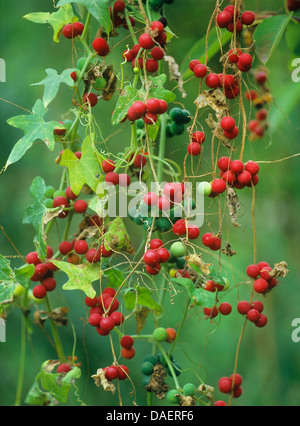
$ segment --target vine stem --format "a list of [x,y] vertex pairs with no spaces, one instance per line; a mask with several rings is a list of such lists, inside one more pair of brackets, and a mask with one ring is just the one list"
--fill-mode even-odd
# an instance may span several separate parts
[[21,337],[20,358],[19,373],[17,387],[15,403],[15,406],[21,406],[22,392],[24,380],[25,367],[26,355],[26,346],[27,330],[27,326],[25,314],[25,311],[27,303],[28,289],[25,290],[22,306],[22,310],[21,333]]
[[185,320],[187,316],[187,314],[189,310],[190,302],[192,300],[188,299],[188,302],[187,302],[183,317],[182,319],[176,335],[175,341],[173,343],[171,350],[169,352],[169,357],[171,356],[172,352],[173,352],[180,334],[182,330]]
[[[66,363],[66,359],[62,345],[60,337],[58,331],[57,326],[52,322],[54,321],[50,320],[51,328],[54,341],[57,354],[61,363]],[[49,314],[50,312],[51,314],[52,310],[48,295],[45,299],[45,304]]]
[[169,358],[161,344],[158,342],[157,341],[157,345],[163,356],[164,357],[167,364],[169,368],[177,390],[179,390],[181,389],[176,375],[172,364]]

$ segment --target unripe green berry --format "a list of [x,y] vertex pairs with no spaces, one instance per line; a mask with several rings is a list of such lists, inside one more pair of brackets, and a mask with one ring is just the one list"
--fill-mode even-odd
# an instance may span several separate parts
[[153,333],[153,339],[158,342],[163,342],[167,340],[168,336],[167,330],[161,327],[159,327],[155,329]]

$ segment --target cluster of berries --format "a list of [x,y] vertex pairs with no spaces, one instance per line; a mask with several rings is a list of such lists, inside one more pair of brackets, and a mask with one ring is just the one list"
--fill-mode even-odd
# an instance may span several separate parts
[[259,69],[254,72],[254,77],[260,89],[260,93],[256,90],[251,89],[246,92],[245,96],[248,101],[251,101],[257,110],[255,114],[255,119],[250,120],[247,126],[250,133],[250,139],[253,140],[264,137],[265,133],[269,126],[268,119],[268,111],[266,108],[269,101],[271,100],[268,94],[268,90],[265,85],[268,79],[267,73],[265,69]]
[[146,269],[147,273],[154,276],[159,274],[161,270],[161,264],[168,262],[170,258],[170,252],[163,247],[163,242],[159,239],[153,239],[150,243],[150,249],[146,251],[144,257],[144,261],[146,265]]
[[243,29],[244,25],[248,26],[252,25],[255,21],[255,14],[250,11],[246,11],[240,15],[239,10],[232,5],[228,5],[230,6],[225,7],[223,11],[218,14],[216,18],[216,22],[219,28],[226,28],[230,32],[235,33],[241,33]]
[[214,235],[211,233],[205,233],[202,238],[202,242],[204,246],[209,248],[213,251],[218,251],[221,249],[222,241],[219,237]]
[[121,353],[122,357],[126,359],[133,359],[136,353],[134,346],[134,340],[131,336],[127,335],[126,335],[121,338],[120,344],[122,348]]
[[84,214],[88,209],[88,205],[86,201],[82,200],[75,200],[79,197],[75,195],[70,186],[65,191],[61,191],[54,193],[55,197],[52,201],[48,196],[44,202],[48,208],[53,208],[64,207],[64,209],[60,214],[59,212],[58,218],[65,219],[69,214],[71,208],[73,208],[76,213],[80,214]]
[[256,186],[258,184],[259,180],[258,174],[260,169],[258,164],[254,161],[250,161],[245,164],[239,160],[232,160],[228,157],[221,157],[218,162],[218,167],[220,170],[220,179],[216,179],[212,184],[212,192],[218,194],[225,192],[226,188],[226,184],[233,187],[237,189],[242,189],[246,187]]
[[94,264],[100,262],[100,258],[108,258],[113,255],[113,251],[109,249],[106,249],[105,244],[102,244],[99,249],[90,248],[88,243],[83,239],[81,240],[74,240],[73,242],[65,241],[61,242],[59,246],[59,250],[62,255],[66,256],[66,255],[70,256],[74,250],[77,255],[81,256],[85,255],[87,262]]
[[47,292],[51,292],[56,289],[57,283],[53,277],[53,273],[58,269],[51,261],[52,256],[53,257],[54,253],[53,249],[49,246],[47,246],[47,258],[44,264],[39,258],[37,252],[31,252],[26,256],[26,260],[27,264],[34,265],[36,270],[30,280],[35,283],[39,282],[41,283],[33,288],[33,296],[37,299],[45,299]]
[[[117,0],[112,7],[109,8],[111,18],[114,28],[124,27],[122,28],[128,29],[128,26],[125,18],[124,13],[126,6],[125,2],[121,0]],[[134,27],[136,23],[134,17],[129,17],[132,27]]]
[[124,321],[124,317],[122,313],[118,311],[119,307],[119,303],[116,297],[116,292],[113,288],[107,287],[98,298],[97,296],[93,299],[86,297],[85,302],[86,306],[90,308],[89,315],[89,324],[97,329],[97,333],[102,336],[107,336],[116,326],[120,326]]
[[248,320],[253,323],[259,328],[262,328],[266,326],[268,321],[267,317],[263,314],[262,313],[264,309],[264,306],[262,302],[258,301],[254,301],[250,303],[246,301],[242,301],[238,303],[237,309],[240,314],[247,317]]
[[105,374],[105,378],[109,381],[118,380],[116,379],[122,380],[122,381],[127,379],[129,376],[129,371],[128,367],[124,365],[120,365],[116,366],[117,365],[111,365],[113,366],[105,367],[103,370]]
[[116,166],[113,160],[107,159],[109,160],[104,160],[102,163],[102,167],[103,171],[106,175],[105,176],[105,182],[114,186],[128,187],[131,183],[131,179],[129,175],[125,173],[123,173],[119,174],[115,172]]
[[224,136],[229,139],[232,140],[236,138],[238,136],[239,132],[237,125],[236,127],[236,122],[232,117],[228,116],[222,119],[220,125],[222,129],[224,132]]
[[269,292],[276,287],[278,283],[277,279],[271,276],[270,273],[273,270],[267,262],[261,262],[256,265],[250,265],[247,269],[247,275],[250,277],[255,279],[254,286],[254,291],[260,294],[265,294]]
[[174,136],[182,135],[184,133],[185,129],[185,125],[189,123],[191,120],[191,114],[188,110],[179,108],[180,107],[174,107],[169,113],[169,120],[166,129],[166,134],[167,138],[171,138]]
[[217,317],[219,313],[224,316],[227,316],[231,314],[232,312],[232,308],[231,304],[227,303],[228,302],[224,302],[220,304],[219,307],[215,306],[214,306],[211,308],[205,307],[204,310],[204,314],[207,318],[208,319],[213,319]]
[[145,124],[153,125],[158,121],[158,116],[164,114],[168,108],[168,103],[161,99],[152,98],[145,102],[139,101],[134,102],[130,107],[128,111],[127,119],[131,122],[135,122],[140,119],[143,119]]
[[84,25],[80,22],[76,22],[74,23],[65,25],[62,31],[62,33],[66,39],[72,39],[82,34],[84,29]]
[[197,131],[192,134],[191,141],[188,146],[187,149],[188,154],[192,156],[199,156],[202,151],[202,145],[204,144],[206,137],[205,139],[205,134],[201,131]]
[[229,377],[224,377],[219,380],[218,385],[220,392],[226,394],[231,394],[235,398],[239,398],[242,394],[242,390],[241,386],[243,382],[242,376],[238,374],[234,374],[236,375],[232,375]]
[[240,72],[249,72],[252,67],[253,61],[253,60],[252,56],[248,53],[243,53],[240,49],[236,49],[236,50],[231,49],[228,54],[228,59],[232,64],[236,64]]
[[177,236],[187,236],[188,239],[193,240],[197,239],[200,235],[200,231],[199,228],[195,225],[189,225],[185,219],[179,219],[173,226],[173,233]]

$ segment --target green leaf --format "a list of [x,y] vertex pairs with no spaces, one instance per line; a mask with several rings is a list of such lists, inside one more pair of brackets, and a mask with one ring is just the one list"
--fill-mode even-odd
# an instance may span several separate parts
[[[66,24],[71,23],[78,21],[78,18],[73,14],[73,10],[71,4],[65,4],[64,6],[59,8],[58,11],[51,13],[45,12],[47,13],[41,12],[33,13],[25,15],[24,18],[32,22],[39,24],[47,24],[52,26],[54,32],[53,41],[59,43],[59,37],[61,33],[63,28]],[[71,3],[69,1],[65,3]]]
[[108,278],[108,287],[118,288],[125,282],[125,278],[123,274],[119,269],[115,268],[111,268],[103,271],[106,278]]
[[34,265],[30,265],[26,264],[21,267],[16,269],[14,269],[15,279],[19,284],[25,288],[28,288],[30,279],[33,275],[35,271],[35,269]]
[[215,296],[214,294],[207,291],[202,288],[196,288],[194,283],[190,279],[184,278],[179,278],[177,279],[171,279],[172,283],[185,287],[191,300],[191,304],[195,304],[200,307],[205,306],[213,306],[215,302]]
[[288,47],[293,54],[297,57],[300,57],[300,45],[299,32],[299,28],[300,24],[295,22],[291,21],[288,26],[286,33],[286,40]]
[[162,74],[157,77],[148,78],[151,82],[149,90],[149,98],[152,98],[161,99],[167,102],[167,103],[171,103],[175,101],[176,99],[176,95],[172,92],[164,88],[164,84],[165,85],[167,81],[167,76],[164,74]]
[[33,108],[31,115],[23,115],[14,117],[7,120],[7,123],[11,126],[23,130],[24,135],[17,143],[14,147],[7,161],[5,168],[18,161],[24,156],[28,149],[30,149],[36,140],[42,140],[51,151],[53,151],[55,147],[55,139],[54,130],[64,127],[59,123],[54,121],[49,122],[45,122],[43,118],[47,111],[44,106],[42,100],[37,100]]
[[48,361],[42,365],[40,376],[40,381],[42,388],[49,392],[58,402],[62,403],[66,403],[68,398],[69,392],[72,386],[73,382],[81,377],[81,371],[79,368],[75,367],[68,373],[66,375],[58,374],[53,374],[51,371],[51,361]]
[[125,304],[127,310],[130,311],[134,310],[136,306],[143,306],[148,308],[154,311],[157,315],[161,315],[161,308],[153,299],[152,292],[146,288],[142,288],[138,285],[134,289],[132,288],[127,290],[123,297]]
[[[189,70],[189,65],[190,61],[194,59],[198,59],[201,63],[205,63],[206,55],[206,33],[188,52],[185,57],[181,65],[181,70],[184,79],[191,77],[193,74],[191,70]],[[220,45],[225,46],[230,40],[232,36],[228,31],[222,33],[220,39],[217,31],[215,28],[210,31],[208,42],[208,52],[207,50],[208,58],[208,63],[220,50]]]
[[54,100],[59,90],[61,84],[65,84],[70,87],[74,87],[74,81],[71,76],[71,73],[76,69],[70,69],[64,70],[62,74],[58,75],[56,70],[52,69],[46,69],[47,78],[38,83],[32,84],[32,86],[39,85],[44,85],[45,87],[44,91],[43,100],[46,109],[50,103]]
[[63,285],[63,290],[80,290],[84,292],[88,297],[93,298],[96,296],[96,292],[93,287],[92,283],[100,280],[101,271],[99,265],[83,264],[77,266],[70,263],[56,260],[53,260],[52,263],[54,264],[61,270],[67,274],[69,280]]
[[267,63],[275,49],[278,45],[290,21],[293,14],[292,13],[289,15],[279,15],[265,19],[257,28],[255,32],[253,37],[255,44],[256,53],[259,58],[263,64]]
[[56,6],[62,6],[68,3],[74,3],[85,6],[87,9],[89,11],[105,30],[108,35],[111,29],[111,21],[109,9],[109,0],[60,0]]
[[85,183],[95,192],[97,192],[97,189],[100,183],[103,182],[103,175],[100,179],[96,177],[102,173],[97,157],[94,147],[94,135],[92,134],[86,138],[82,145],[82,156],[80,160],[77,158],[73,152],[69,150],[65,150],[61,158],[60,165],[68,168],[69,173],[70,185],[74,194],[79,195],[80,192]]
[[30,193],[34,200],[34,203],[26,209],[23,219],[23,224],[31,224],[34,228],[36,232],[36,236],[35,243],[39,258],[43,261],[46,256],[46,246],[47,248],[46,239],[47,239],[43,229],[43,220],[47,210],[43,202],[44,198],[44,194],[46,190],[46,184],[44,180],[40,177],[36,177],[33,182],[30,188]]
[[226,283],[224,277],[220,274],[215,271],[216,270],[211,270],[209,275],[209,279],[215,282],[215,283],[225,287]]
[[114,251],[120,252],[122,251],[129,254],[133,254],[134,252],[131,242],[130,238],[127,231],[122,218],[118,217],[108,225],[107,233],[106,231],[105,236],[105,243]]
[[13,293],[15,289],[14,278],[14,274],[10,266],[10,262],[4,256],[0,255],[0,305],[5,305],[11,303],[13,299]]
[[29,405],[42,406],[46,405],[48,403],[50,395],[40,389],[40,386],[38,380],[39,374],[36,378],[33,385],[32,386],[27,395],[25,401],[25,403]]
[[138,91],[135,87],[128,86],[123,89],[121,96],[119,98],[116,106],[112,116],[112,123],[113,125],[117,125],[121,123],[126,116],[127,116],[129,108],[133,105],[133,103],[139,99],[138,96]]

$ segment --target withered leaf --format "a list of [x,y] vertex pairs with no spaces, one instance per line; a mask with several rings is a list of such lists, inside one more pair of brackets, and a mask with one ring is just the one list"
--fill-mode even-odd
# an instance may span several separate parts
[[154,366],[154,371],[151,377],[149,384],[145,386],[146,391],[149,392],[154,392],[159,399],[163,399],[164,398],[167,391],[168,391],[169,387],[167,383],[165,383],[166,376],[166,372],[163,367],[160,363],[159,363]]
[[286,277],[290,271],[287,268],[288,265],[287,262],[283,261],[279,263],[277,263],[274,265],[274,269],[269,273],[270,275],[271,276],[276,279],[279,278],[286,278]]
[[137,308],[134,313],[136,319],[137,325],[137,334],[138,334],[144,329],[146,322],[146,320],[150,312],[150,309],[146,307],[141,306]]
[[105,371],[104,373],[103,369],[98,369],[97,372],[97,374],[92,376],[92,377],[94,380],[97,387],[103,387],[104,391],[112,392],[114,394],[116,390],[116,389],[113,383],[108,381],[105,376]]
[[185,98],[188,96],[187,95],[183,87],[183,83],[184,84],[182,76],[179,70],[179,66],[176,62],[174,58],[170,56],[165,56],[164,60],[168,63],[170,75],[170,79],[176,81],[178,84],[179,91],[181,92],[183,98]]
[[227,191],[227,197],[226,195],[228,209],[230,214],[232,224],[236,227],[241,227],[241,226],[237,221],[237,213],[240,209],[240,205],[236,191],[232,188],[228,188]]

